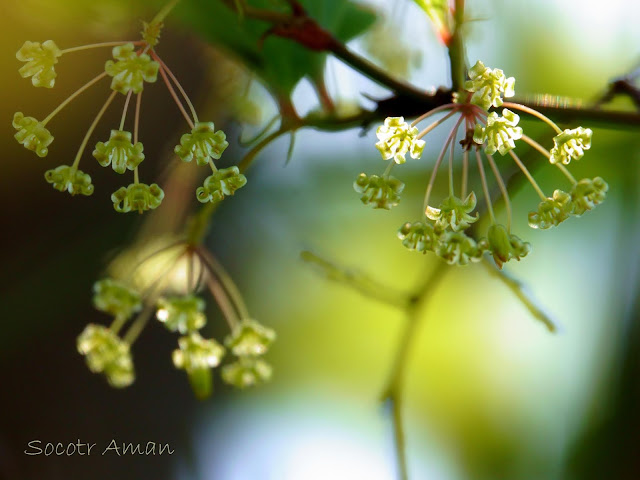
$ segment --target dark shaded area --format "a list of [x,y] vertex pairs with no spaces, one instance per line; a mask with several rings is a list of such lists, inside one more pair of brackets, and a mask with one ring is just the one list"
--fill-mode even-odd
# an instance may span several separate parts
[[[137,378],[133,386],[122,391],[109,387],[103,377],[89,372],[82,357],[76,352],[75,339],[88,323],[107,323],[111,319],[91,308],[91,285],[102,273],[109,259],[130,242],[144,218],[136,214],[115,214],[108,195],[131,178],[123,178],[97,166],[91,157],[92,145],[99,139],[108,137],[109,130],[121,119],[121,99],[107,113],[92,137],[82,163],[92,176],[97,191],[90,197],[74,197],[54,190],[43,181],[42,172],[73,157],[86,124],[71,139],[63,134],[56,135],[56,154],[44,162],[15,143],[10,123],[4,127],[6,141],[29,167],[28,192],[11,183],[0,192],[3,226],[0,248],[3,254],[0,281],[0,303],[3,315],[3,332],[0,338],[0,366],[2,378],[0,393],[0,479],[52,479],[89,478],[93,480],[154,478],[159,480],[174,478],[175,457],[189,458],[190,423],[196,412],[205,405],[194,398],[184,374],[171,366],[171,352],[175,347],[175,337],[161,328],[148,328],[133,350]],[[163,85],[159,84],[145,90],[141,122],[141,138],[145,144],[144,180],[151,184],[166,169],[165,161],[175,162],[169,150],[184,129],[184,121]],[[170,64],[186,90],[194,94],[204,88],[206,61],[193,39],[166,31],[160,51],[165,61]],[[41,449],[48,443],[95,443],[90,456],[26,456],[24,451],[31,440],[41,440]],[[119,456],[114,452],[101,454],[114,438],[117,443],[140,443],[143,449],[151,442],[170,445],[174,455],[152,456]],[[91,118],[97,110],[91,97],[78,99],[69,109]],[[106,93],[109,84],[105,81],[94,87]]]

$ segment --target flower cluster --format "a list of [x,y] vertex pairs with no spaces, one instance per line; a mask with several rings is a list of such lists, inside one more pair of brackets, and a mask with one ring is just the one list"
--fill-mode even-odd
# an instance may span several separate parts
[[101,325],[89,324],[78,338],[77,345],[78,352],[86,357],[86,361],[90,370],[95,373],[104,373],[110,385],[118,388],[129,386],[135,379],[133,363],[130,351],[130,343],[118,337],[118,329],[137,312],[142,308],[141,296],[133,289],[123,283],[107,278],[94,283],[94,294],[93,303],[97,309],[113,316],[114,320],[112,326],[108,328]]
[[236,361],[224,367],[222,371],[222,377],[225,382],[238,388],[244,388],[266,382],[271,378],[272,372],[271,368],[261,357],[267,352],[270,345],[275,339],[275,332],[253,320],[245,319],[234,327],[231,334],[225,339],[225,344],[232,354],[236,357]]
[[225,169],[221,169],[216,171],[205,179],[202,187],[198,187],[196,191],[196,197],[202,204],[207,202],[216,203],[224,199],[225,196],[232,195],[240,188],[245,185],[247,181],[245,176],[240,173],[237,166],[233,166]]
[[[161,249],[156,255],[168,254],[171,261],[168,269],[147,288],[135,288],[129,284],[109,278],[98,281],[94,286],[94,307],[114,317],[110,327],[89,324],[78,338],[78,351],[86,357],[87,364],[92,372],[105,374],[109,383],[116,387],[126,387],[134,381],[135,375],[130,349],[152,314],[170,331],[179,333],[178,346],[172,353],[173,364],[178,370],[184,370],[197,397],[203,398],[209,395],[213,388],[212,370],[221,364],[228,350],[234,359],[223,367],[221,377],[225,383],[241,389],[268,381],[272,373],[271,367],[262,358],[275,339],[275,332],[250,318],[247,310],[232,281],[216,260],[204,249],[187,244],[181,244]],[[212,338],[204,338],[200,330],[206,326],[205,301],[198,293],[204,285],[208,286],[230,327],[230,332],[224,341],[224,346]],[[184,294],[177,294],[166,286],[166,280],[186,261],[189,266]],[[131,274],[148,262],[153,262],[154,254],[136,266]],[[130,319],[131,323],[125,335],[119,336],[121,330]],[[195,270],[201,271],[195,284],[192,276]]]
[[[604,201],[608,187],[602,178],[576,180],[564,165],[581,158],[591,145],[592,130],[582,127],[562,130],[551,120],[532,108],[503,100],[514,95],[515,79],[505,76],[502,70],[489,68],[479,61],[469,71],[469,79],[465,82],[463,91],[454,93],[454,101],[429,111],[409,124],[401,117],[389,117],[378,129],[376,146],[384,160],[393,159],[382,176],[361,173],[353,184],[363,203],[388,210],[399,203],[404,184],[390,175],[393,165],[404,163],[408,152],[412,158],[419,158],[425,146],[424,136],[455,115],[455,122],[435,162],[426,190],[422,219],[404,224],[398,231],[398,236],[407,249],[423,253],[432,252],[450,264],[463,265],[481,260],[486,252],[490,254],[498,267],[511,260],[520,260],[529,254],[532,246],[511,232],[512,212],[508,191],[493,156],[496,152],[503,156],[508,154],[537,192],[541,200],[536,211],[529,213],[529,224],[532,228],[545,229],[555,226],[572,216],[580,216]],[[557,189],[548,198],[515,152],[517,141],[522,141],[545,156],[572,185],[569,191]],[[514,110],[529,114],[541,120],[554,129],[553,148],[548,150],[525,134],[519,124],[520,117]],[[469,180],[469,163],[471,154],[475,157],[490,225],[484,237],[479,234],[476,223],[479,218],[476,193],[468,190]],[[448,152],[449,194],[436,207],[429,204],[437,172]],[[501,192],[506,212],[506,226],[497,222],[485,169],[487,163],[495,177],[495,188]],[[454,185],[454,170],[455,146],[462,126],[462,175],[459,194]],[[419,132],[417,125],[433,115],[444,111],[449,112]],[[503,106],[501,112],[490,110]]]
[[[56,78],[55,66],[59,58],[72,52],[101,47],[112,47],[112,59],[106,61],[103,72],[78,89],[41,121],[17,111],[13,119],[16,140],[41,157],[46,157],[54,138],[48,128],[49,122],[80,94],[104,78],[111,78],[111,93],[91,124],[72,164],[59,166],[46,172],[45,178],[55,189],[73,194],[92,195],[94,187],[90,176],[78,168],[85,149],[94,131],[105,112],[118,94],[125,98],[120,127],[112,129],[109,139],[95,143],[93,155],[102,167],[110,166],[118,175],[133,171],[133,183],[114,192],[111,197],[117,212],[142,212],[159,207],[165,194],[158,185],[139,182],[139,171],[145,158],[143,144],[138,138],[142,94],[147,84],[155,83],[160,75],[192,131],[183,135],[174,150],[178,157],[187,163],[194,159],[198,165],[211,167],[213,174],[206,179],[203,187],[198,188],[196,194],[200,202],[217,202],[244,186],[246,179],[235,166],[218,171],[213,161],[220,159],[228,144],[225,133],[215,129],[213,122],[201,122],[190,99],[175,76],[155,51],[163,25],[158,16],[152,22],[145,22],[141,40],[130,42],[111,42],[61,49],[50,39],[42,43],[27,41],[15,55],[18,60],[25,63],[18,72],[25,78],[31,77],[34,86],[52,88]],[[136,95],[134,123],[130,131],[125,126],[131,98]]]
[[354,183],[354,189],[360,194],[362,194],[361,199],[362,203],[366,205],[371,205],[376,209],[384,209],[388,210],[395,206],[397,206],[400,200],[400,195],[404,189],[404,183],[394,177],[373,175],[369,176],[362,172]]
[[410,153],[411,158],[415,159],[420,157],[424,148],[425,142],[418,137],[418,130],[415,126],[410,126],[405,122],[403,117],[388,117],[385,121],[383,125],[378,128],[376,133],[379,140],[376,144],[376,148],[380,151],[382,158],[386,160],[393,159],[396,164],[403,164],[406,160],[406,154]]

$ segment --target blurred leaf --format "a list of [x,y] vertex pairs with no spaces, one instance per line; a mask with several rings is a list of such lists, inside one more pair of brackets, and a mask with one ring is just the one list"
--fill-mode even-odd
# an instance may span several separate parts
[[442,40],[446,42],[446,38],[450,36],[450,31],[448,25],[448,9],[449,9],[447,0],[413,0],[417,5],[425,11],[435,26],[438,34]]
[[[279,96],[289,97],[298,82],[306,76],[315,77],[322,75],[326,59],[326,54],[308,51],[302,46],[290,40],[271,36],[266,38],[261,49],[258,41],[270,27],[269,23],[247,18],[242,19],[219,0],[192,0],[182,6],[178,13],[183,23],[200,34],[206,41],[224,48],[238,58],[252,71],[259,75],[273,93]],[[301,1],[309,15],[341,41],[345,42],[361,33],[374,22],[375,16],[373,12],[355,4],[348,0],[324,0],[320,2],[312,0]],[[274,9],[273,3],[268,0],[257,0],[250,4],[256,8]]]

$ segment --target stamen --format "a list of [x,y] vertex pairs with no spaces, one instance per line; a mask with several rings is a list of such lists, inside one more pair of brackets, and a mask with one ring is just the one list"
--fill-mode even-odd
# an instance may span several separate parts
[[80,146],[75,158],[72,168],[77,169],[82,155],[85,149],[89,139],[103,115],[115,97],[118,92],[113,91],[105,103],[100,110],[92,123],[89,128]]
[[507,214],[507,232],[510,233],[511,231],[512,217],[512,210],[510,200],[506,186],[498,168],[492,156],[493,155],[487,155],[485,154],[488,160],[502,194],[505,205],[505,209]]
[[107,72],[104,72],[88,82],[77,90],[72,94],[57,107],[41,122],[42,126],[46,126],[47,123],[64,108],[74,99],[86,90],[103,78],[107,76]]
[[508,152],[522,171],[534,188],[540,197],[543,201],[547,199],[546,195],[543,192],[526,167],[515,153],[511,150]]
[[487,182],[483,164],[480,154],[479,149],[476,148],[475,152],[477,161],[478,169],[480,174],[485,200],[492,224],[496,224],[495,216],[493,210],[492,204]]
[[550,119],[541,113],[531,108],[524,105],[519,104],[510,102],[504,102],[502,107],[510,108],[522,111],[534,116],[543,121],[553,128],[559,135],[563,131]]

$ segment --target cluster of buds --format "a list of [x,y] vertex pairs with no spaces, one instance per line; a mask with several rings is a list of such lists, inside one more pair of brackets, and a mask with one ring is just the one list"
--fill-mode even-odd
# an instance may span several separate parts
[[[92,372],[104,374],[111,386],[124,388],[134,382],[135,376],[131,350],[132,345],[153,314],[169,331],[179,333],[178,348],[173,351],[172,358],[175,367],[186,372],[195,394],[201,399],[211,394],[213,382],[212,370],[221,364],[228,350],[234,359],[222,368],[221,378],[225,383],[241,389],[266,382],[271,378],[272,368],[262,358],[275,339],[275,332],[250,318],[246,307],[235,285],[219,263],[203,248],[180,244],[158,251],[157,254],[169,254],[170,266],[146,289],[134,288],[131,283],[105,278],[94,285],[94,306],[99,310],[112,316],[113,320],[109,327],[90,323],[77,339],[78,352],[85,356],[88,367]],[[207,325],[204,299],[198,294],[205,284],[221,310],[229,326],[230,332],[224,340],[224,345],[212,338],[204,338],[200,331]],[[166,287],[166,280],[175,274],[174,270],[184,264],[185,259],[188,265],[187,288],[178,295]],[[121,337],[120,331],[131,319],[131,325]],[[143,262],[153,261],[153,256]]]
[[[35,87],[53,88],[57,76],[55,66],[61,56],[77,51],[102,47],[112,47],[113,59],[106,61],[104,71],[77,90],[41,121],[18,112],[14,115],[13,126],[17,131],[15,139],[40,157],[46,157],[54,138],[47,127],[50,121],[85,90],[107,77],[111,78],[111,93],[91,124],[71,165],[62,165],[46,171],[45,178],[55,189],[73,194],[91,195],[95,189],[90,176],[78,168],[90,138],[105,112],[118,94],[124,96],[124,108],[119,126],[111,130],[110,138],[96,143],[93,155],[102,167],[111,166],[114,172],[121,175],[129,171],[133,172],[133,182],[118,189],[111,197],[115,210],[119,212],[136,211],[140,213],[157,208],[164,198],[164,191],[156,184],[141,183],[139,179],[140,164],[145,160],[144,147],[138,136],[142,95],[146,84],[155,83],[160,75],[191,130],[182,136],[174,151],[186,163],[195,158],[198,165],[211,167],[212,173],[197,190],[196,195],[200,203],[218,202],[246,184],[246,177],[235,167],[218,170],[214,162],[219,159],[228,146],[225,133],[215,129],[213,122],[201,122],[192,103],[176,77],[155,51],[162,28],[162,15],[144,25],[141,41],[110,42],[60,49],[51,39],[42,43],[27,41],[16,54],[17,59],[25,63],[18,72],[25,78],[30,77]],[[124,128],[132,95],[136,96],[133,132]]]
[[[390,175],[393,165],[405,163],[407,152],[414,159],[421,157],[425,144],[423,137],[450,118],[455,116],[454,124],[435,162],[425,195],[422,219],[404,224],[398,231],[398,236],[406,248],[424,253],[431,251],[450,264],[463,265],[481,260],[485,253],[492,255],[498,267],[511,259],[520,260],[532,250],[530,244],[511,233],[512,210],[506,185],[493,158],[494,154],[509,155],[530,182],[541,200],[536,211],[529,212],[529,226],[536,229],[546,229],[557,225],[572,216],[580,216],[602,202],[608,189],[606,182],[599,177],[577,181],[566,168],[569,163],[580,159],[591,146],[592,130],[581,127],[563,130],[539,112],[526,106],[503,101],[514,95],[515,78],[506,78],[502,70],[488,68],[479,61],[469,70],[469,80],[464,83],[464,91],[455,94],[453,103],[445,104],[426,113],[409,124],[401,117],[389,117],[378,129],[376,146],[384,160],[391,160],[383,176],[360,174],[353,187],[361,196],[362,202],[375,208],[390,209],[399,203],[404,184]],[[522,141],[545,156],[566,178],[571,184],[569,191],[556,189],[550,197],[545,195],[515,151],[516,141]],[[474,153],[484,196],[491,223],[484,238],[466,232],[480,217],[476,209],[477,198],[474,191],[468,192],[469,156]],[[541,120],[554,129],[553,147],[550,151],[526,135],[518,125],[520,118],[513,110],[524,112]],[[429,203],[437,172],[448,152],[449,194],[436,208]],[[506,226],[497,222],[485,172],[485,160],[494,173],[496,184],[502,195],[506,212]],[[458,196],[454,185],[454,150],[462,123],[462,178]],[[420,131],[416,125],[439,112],[449,112]],[[491,109],[503,107],[500,113]]]

